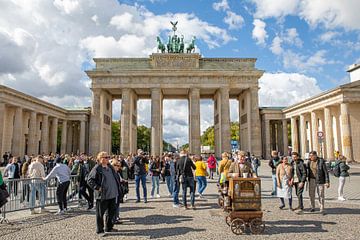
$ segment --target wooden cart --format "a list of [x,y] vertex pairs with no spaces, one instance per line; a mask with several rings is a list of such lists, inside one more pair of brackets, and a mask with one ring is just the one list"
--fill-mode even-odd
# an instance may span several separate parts
[[229,178],[229,186],[227,195],[229,199],[227,204],[223,202],[223,207],[228,213],[225,219],[226,223],[230,226],[233,233],[239,235],[244,233],[248,227],[253,234],[259,234],[263,232],[265,228],[264,222],[262,221],[263,213],[261,209],[261,182],[260,178]]

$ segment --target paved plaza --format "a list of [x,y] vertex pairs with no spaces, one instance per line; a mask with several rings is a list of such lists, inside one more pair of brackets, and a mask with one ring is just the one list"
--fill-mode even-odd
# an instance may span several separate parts
[[[225,215],[217,205],[217,198],[216,181],[212,180],[205,192],[206,200],[196,200],[197,210],[176,209],[172,207],[171,199],[167,197],[166,184],[161,184],[160,188],[162,197],[158,199],[149,199],[148,203],[135,203],[134,184],[130,183],[130,199],[121,206],[121,217],[125,224],[115,226],[120,232],[115,235],[99,236],[95,234],[95,212],[82,210],[73,205],[73,210],[65,215],[57,216],[51,214],[37,214],[31,217],[28,211],[20,212],[6,215],[13,225],[0,224],[0,239],[99,239],[103,238],[114,239],[220,239],[232,239],[236,238],[249,239],[357,239],[360,232],[358,225],[360,210],[360,192],[358,186],[360,182],[360,165],[352,166],[350,179],[346,178],[345,195],[349,200],[342,202],[337,201],[337,180],[331,175],[331,187],[326,192],[326,209],[327,215],[323,216],[317,212],[313,213],[305,212],[299,215],[287,209],[283,210],[278,209],[279,199],[270,196],[271,188],[271,175],[267,163],[263,162],[260,171],[262,182],[262,200],[266,228],[263,235],[252,235],[248,233],[240,237],[234,235],[224,221]],[[306,192],[305,209],[310,206]],[[151,183],[148,182],[148,196],[151,189]],[[55,212],[56,208],[49,208],[51,212]],[[294,207],[297,203],[297,199],[294,199]]]

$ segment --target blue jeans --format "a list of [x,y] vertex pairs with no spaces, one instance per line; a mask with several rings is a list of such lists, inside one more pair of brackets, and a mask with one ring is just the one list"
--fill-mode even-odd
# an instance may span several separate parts
[[140,193],[139,189],[140,185],[140,181],[141,181],[142,187],[143,188],[144,200],[147,200],[147,196],[146,179],[146,174],[142,174],[144,175],[135,175],[135,183],[136,193],[137,201],[140,201]]
[[156,187],[156,193],[159,194],[159,176],[152,176],[152,183],[151,196],[154,196],[155,189]]
[[30,209],[34,209],[35,208],[35,204],[36,192],[39,192],[40,204],[41,208],[44,208],[45,206],[46,193],[45,184],[44,182],[40,182],[40,180],[33,180],[31,183],[31,190],[30,205]]
[[170,194],[172,195],[173,194],[174,184],[172,176],[165,176],[165,181],[166,179],[167,186],[169,193]]
[[173,194],[173,200],[174,204],[178,205],[179,204],[179,200],[178,195],[179,197],[180,184],[178,180],[179,179],[173,176],[172,177],[174,183]]
[[207,186],[207,180],[205,176],[197,176],[196,179],[197,177],[198,187],[198,193],[201,194],[202,194]]
[[273,192],[275,196],[277,193],[277,181],[276,174],[272,174],[273,188]]
[[195,203],[194,185],[194,177],[185,177],[184,180],[183,184],[182,182],[183,194],[183,202],[184,206],[187,206],[187,199],[186,201],[187,189],[189,186],[190,190],[190,197],[191,205],[193,206]]

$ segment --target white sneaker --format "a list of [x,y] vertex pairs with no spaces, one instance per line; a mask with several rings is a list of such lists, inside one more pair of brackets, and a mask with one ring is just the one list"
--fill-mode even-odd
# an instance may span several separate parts
[[65,213],[64,210],[60,210],[60,209],[54,214],[57,215],[63,215]]
[[49,211],[45,209],[41,209],[40,212],[41,214],[48,213],[49,213]]
[[35,214],[35,210],[33,209],[31,209],[30,212],[31,215],[34,215]]
[[173,208],[178,208],[181,207],[177,204],[173,204]]
[[158,198],[162,197],[158,194],[155,196]]
[[338,197],[338,200],[340,201],[344,201],[347,200],[343,197]]
[[154,195],[151,195],[152,200],[154,197]]

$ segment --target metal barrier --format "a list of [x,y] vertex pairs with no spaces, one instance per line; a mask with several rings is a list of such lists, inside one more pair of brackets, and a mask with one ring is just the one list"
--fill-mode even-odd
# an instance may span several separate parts
[[[21,179],[4,179],[4,183],[6,184],[9,195],[8,202],[2,207],[1,212],[0,223],[9,223],[8,219],[6,218],[6,214],[13,212],[38,208],[43,208],[47,206],[55,205],[57,204],[56,193],[56,189],[58,185],[58,181],[55,178],[45,182],[42,178],[23,178]],[[72,175],[70,179],[70,183],[69,188],[67,194],[67,199],[69,203],[79,201],[79,191],[78,178],[76,175]]]

